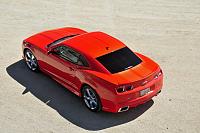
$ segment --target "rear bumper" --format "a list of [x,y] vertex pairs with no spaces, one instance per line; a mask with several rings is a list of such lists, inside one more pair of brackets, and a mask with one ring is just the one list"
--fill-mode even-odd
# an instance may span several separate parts
[[[145,85],[134,89],[134,91],[124,95],[117,95],[115,101],[108,101],[106,102],[110,104],[106,104],[106,106],[103,105],[103,110],[106,111],[115,113],[119,112],[123,112],[119,110],[123,109],[121,108],[126,108],[127,110],[130,108],[135,107],[141,104],[143,104],[152,99],[153,97],[158,95],[159,92],[160,94],[163,84],[163,75],[156,79],[155,79],[151,81]],[[146,88],[150,88],[151,91],[145,95],[144,96],[140,96],[140,91],[146,89]],[[127,108],[128,106],[128,109]]]

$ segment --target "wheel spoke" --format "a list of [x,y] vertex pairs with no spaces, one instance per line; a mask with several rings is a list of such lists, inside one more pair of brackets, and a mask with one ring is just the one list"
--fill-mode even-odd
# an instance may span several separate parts
[[29,59],[31,59],[31,55],[30,52],[27,52],[26,54]]
[[90,90],[88,89],[86,89],[87,94],[90,98],[91,97]]
[[95,109],[97,107],[97,103],[93,100],[90,100],[90,103],[89,101],[91,109]]
[[31,55],[31,59],[34,60],[35,59],[34,55]]
[[90,94],[90,98],[94,100],[96,99],[96,97],[94,93],[90,91],[89,92]]
[[31,65],[30,61],[27,61],[27,64],[30,69],[31,67]]
[[91,97],[91,99],[96,100],[96,96],[93,94]]
[[83,97],[87,100],[90,100],[90,98],[86,96]]
[[91,99],[89,102],[91,109],[94,109],[93,101]]
[[86,105],[90,108],[89,100],[85,99],[84,100]]

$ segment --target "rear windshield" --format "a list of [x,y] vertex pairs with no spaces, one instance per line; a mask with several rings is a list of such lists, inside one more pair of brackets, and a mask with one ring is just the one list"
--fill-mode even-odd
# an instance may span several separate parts
[[109,71],[113,74],[113,73],[117,73],[131,68],[141,63],[142,61],[138,56],[131,51],[128,47],[125,47],[120,49],[105,55],[101,56],[97,58],[96,59]]

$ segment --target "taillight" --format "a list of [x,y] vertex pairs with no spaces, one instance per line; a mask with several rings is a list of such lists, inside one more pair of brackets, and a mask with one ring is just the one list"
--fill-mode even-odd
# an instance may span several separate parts
[[122,87],[117,88],[117,92],[120,93],[125,92],[125,87],[124,86]]
[[126,91],[132,90],[133,89],[133,85],[128,86],[126,87]]
[[122,86],[121,85],[118,89],[117,87],[117,92],[120,93],[121,93],[132,90],[134,89],[133,85],[126,85]]

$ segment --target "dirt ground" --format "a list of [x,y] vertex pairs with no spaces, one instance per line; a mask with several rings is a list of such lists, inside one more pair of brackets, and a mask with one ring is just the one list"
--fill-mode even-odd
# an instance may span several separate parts
[[[120,133],[124,132],[153,133],[200,133],[200,125],[200,0],[115,0],[95,1],[87,0],[1,0],[0,3],[0,107],[0,133],[40,133],[93,132]],[[23,39],[33,34],[44,30],[57,28],[59,27],[78,27],[88,31],[103,31],[119,39],[135,51],[145,54],[160,64],[164,72],[164,85],[162,93],[147,103],[124,113],[114,114],[104,112],[98,113],[92,113],[86,109],[80,99],[71,93],[47,76],[41,73],[34,73],[29,71],[22,60],[21,44]]]

